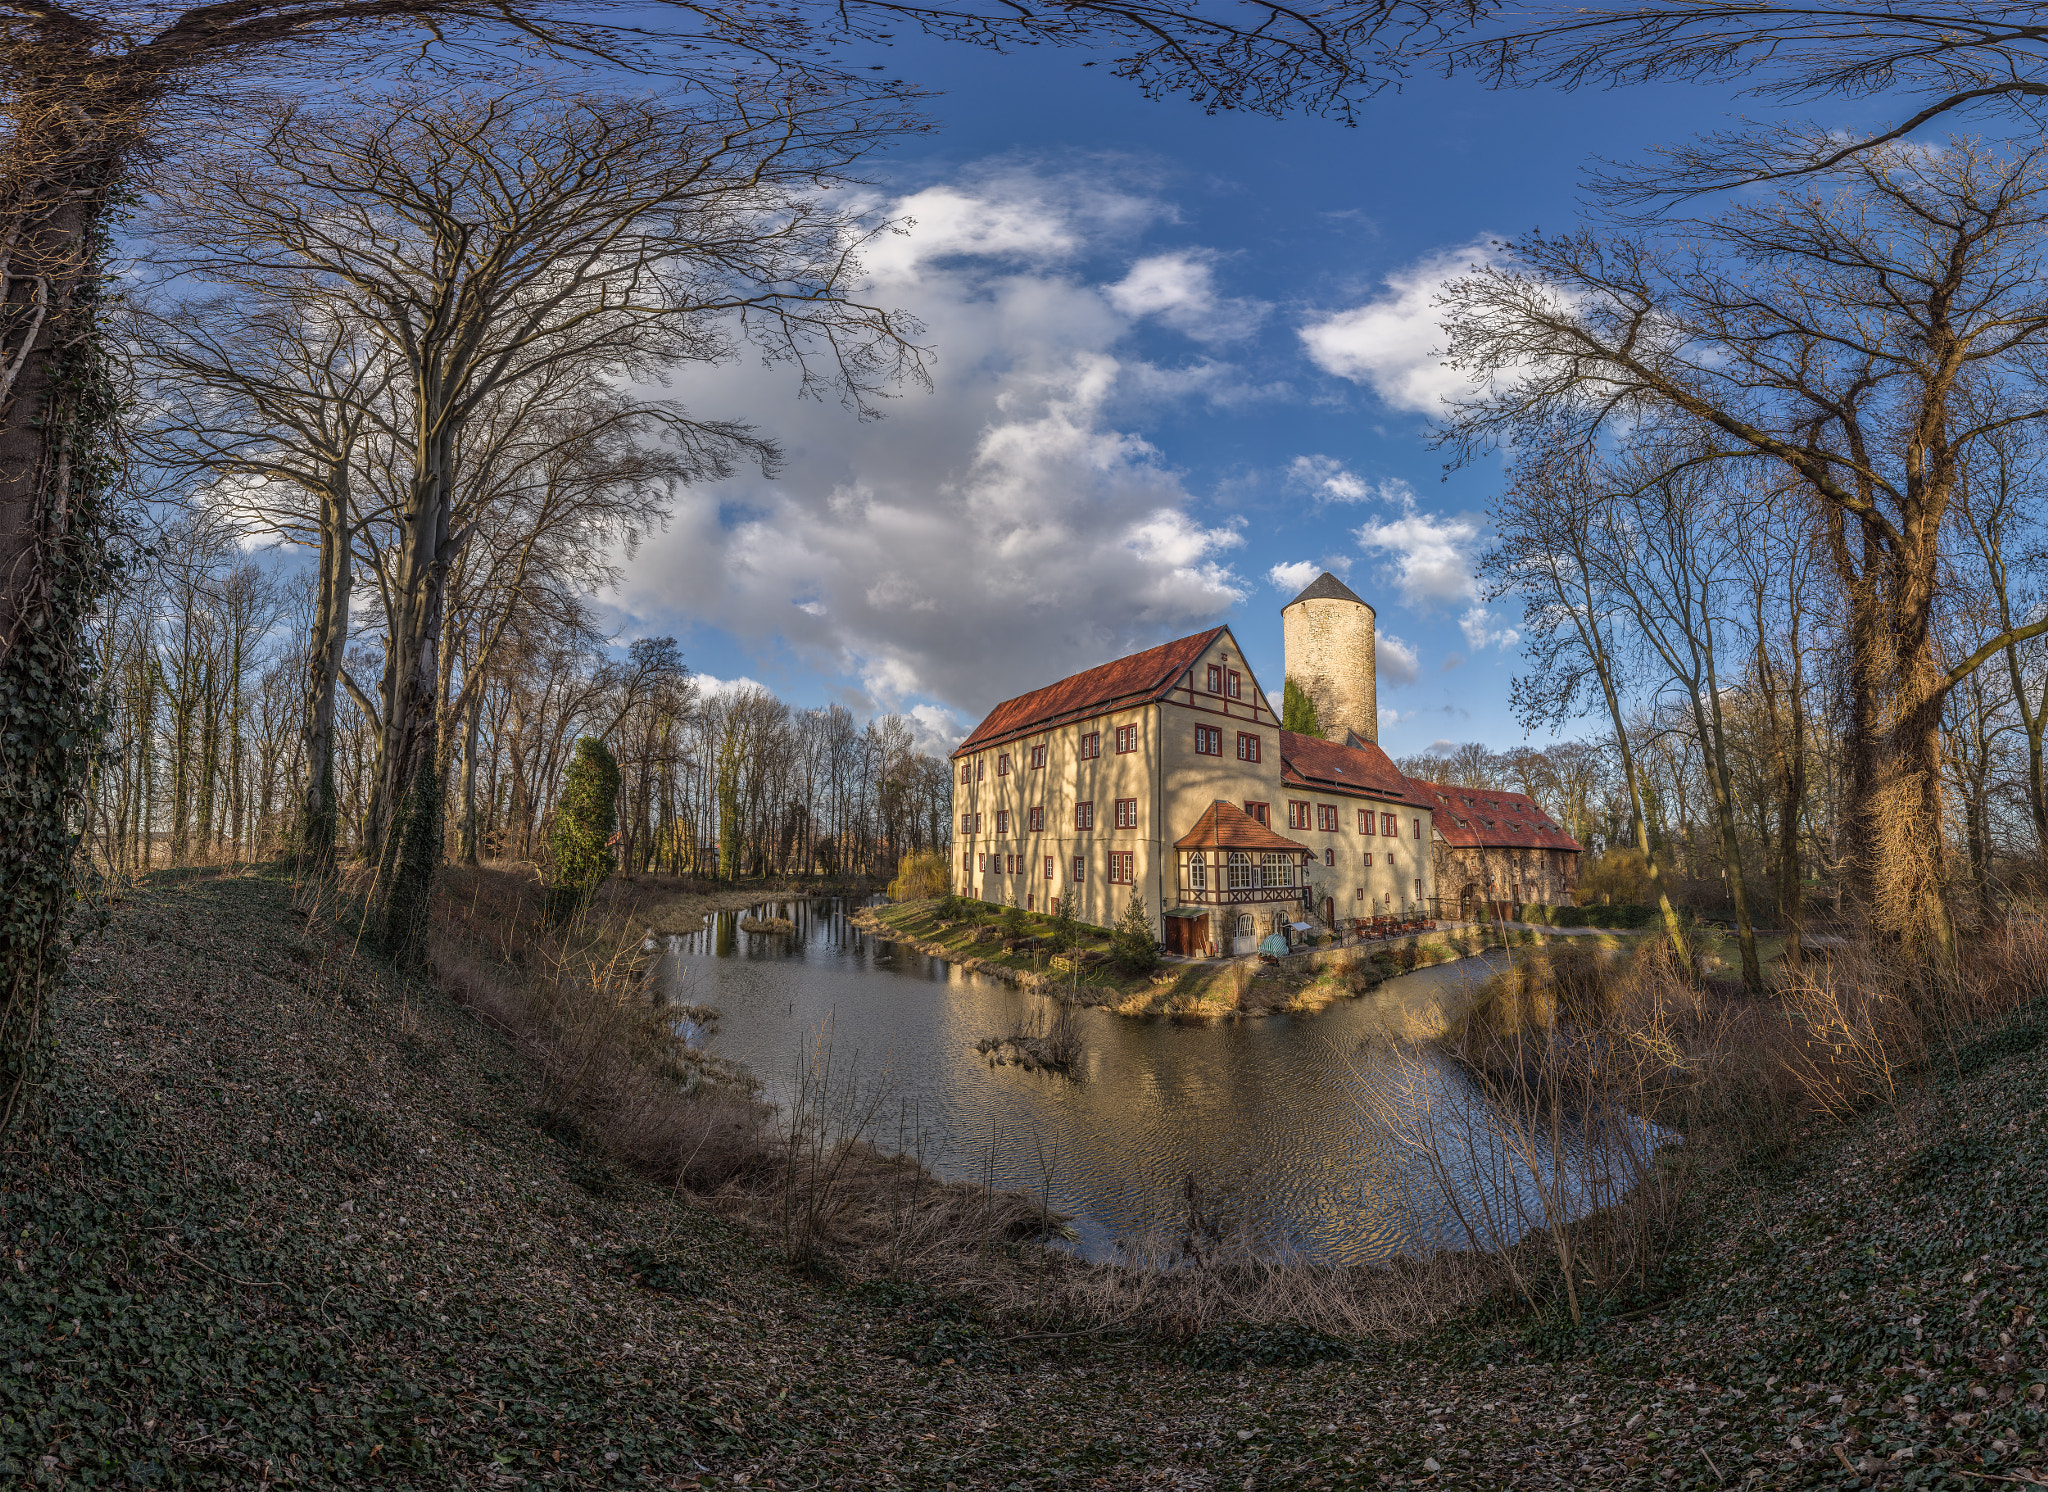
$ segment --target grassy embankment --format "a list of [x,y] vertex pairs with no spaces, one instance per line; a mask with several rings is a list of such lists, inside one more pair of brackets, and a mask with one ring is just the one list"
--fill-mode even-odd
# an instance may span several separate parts
[[1841,1124],[1814,1121],[1768,1160],[1732,1168],[1676,1231],[1653,1279],[1562,1332],[1553,1305],[1526,1311],[1472,1262],[1372,1276],[1292,1275],[1302,1319],[1339,1290],[1380,1291],[1403,1330],[1347,1339],[1284,1323],[1175,1333],[1171,1316],[1205,1287],[1244,1300],[1241,1263],[1199,1264],[1141,1284],[1039,1258],[1029,1244],[989,1249],[1010,1271],[1002,1289],[943,1254],[889,1276],[860,1262],[795,1270],[773,1238],[644,1175],[601,1120],[564,1124],[562,1052],[359,955],[340,921],[295,914],[287,884],[271,874],[155,879],[128,893],[82,954],[58,1012],[65,1077],[49,1098],[47,1133],[10,1142],[0,1197],[0,1480],[38,1486],[1254,1487],[2002,1488],[2048,1480],[2041,1400],[2048,1378],[2038,1313],[2048,1308],[2048,1054],[2039,1002],[1976,1029]]
[[[1326,948],[1327,960],[1312,968],[1300,954],[1281,967],[1245,960],[1165,964],[1157,970],[1134,974],[1119,968],[1111,957],[1111,933],[1097,926],[1077,925],[1077,947],[1084,957],[1077,969],[1054,969],[1045,947],[1011,947],[1001,928],[1009,909],[983,903],[965,919],[943,920],[937,901],[919,901],[869,907],[855,920],[872,930],[958,964],[1029,985],[1070,987],[1081,1004],[1105,1007],[1122,1015],[1203,1018],[1313,1012],[1341,999],[1365,993],[1396,974],[1467,957],[1489,946],[1535,944],[1544,934],[1525,930],[1493,930],[1419,935],[1371,947]],[[1022,937],[1044,941],[1054,931],[1050,916],[1020,912]],[[1601,942],[1614,945],[1613,935],[1602,935]]]

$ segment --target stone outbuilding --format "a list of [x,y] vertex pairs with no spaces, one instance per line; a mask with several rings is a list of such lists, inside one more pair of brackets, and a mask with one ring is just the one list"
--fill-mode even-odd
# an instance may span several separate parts
[[1582,847],[1524,794],[1492,791],[1407,779],[1431,807],[1435,880],[1441,916],[1468,920],[1489,915],[1511,916],[1518,905],[1570,905],[1575,897]]

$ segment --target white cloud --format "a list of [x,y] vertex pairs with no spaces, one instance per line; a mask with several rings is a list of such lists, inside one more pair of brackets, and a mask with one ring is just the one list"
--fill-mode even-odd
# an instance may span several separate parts
[[1377,650],[1378,672],[1382,679],[1389,679],[1398,684],[1412,684],[1418,681],[1420,674],[1419,659],[1415,648],[1393,634],[1382,631],[1377,636]]
[[1226,341],[1241,338],[1254,331],[1268,308],[1261,302],[1220,297],[1214,286],[1213,256],[1202,251],[1182,250],[1145,257],[1135,262],[1123,280],[1106,288],[1111,305],[1133,318],[1151,316],[1199,341]]
[[744,676],[731,679],[723,679],[700,672],[692,672],[690,678],[700,697],[715,697],[738,692],[761,691],[767,687],[755,680]]
[[950,753],[966,735],[969,727],[952,712],[938,706],[926,704],[914,706],[907,713],[912,726],[915,749],[942,756]]
[[1474,605],[1461,615],[1459,625],[1470,647],[1476,651],[1494,645],[1504,651],[1516,645],[1520,639],[1519,631],[1511,627],[1494,627],[1491,615],[1483,605]]
[[906,226],[906,231],[887,234],[869,246],[863,258],[871,275],[880,282],[913,283],[952,260],[965,257],[1005,261],[1039,270],[1063,264],[1102,239],[1126,236],[1173,214],[1169,205],[1145,193],[1123,189],[1114,170],[1084,175],[1050,175],[1014,166],[971,172],[964,180],[936,185],[886,204],[887,216]]
[[1321,574],[1323,567],[1313,562],[1300,561],[1275,564],[1267,571],[1267,577],[1276,589],[1291,595],[1305,588]]
[[1299,335],[1311,360],[1325,371],[1368,386],[1386,403],[1395,408],[1434,416],[1444,400],[1472,387],[1463,374],[1444,366],[1437,299],[1445,283],[1494,257],[1489,238],[1483,237],[1465,245],[1439,251],[1384,277],[1386,293],[1352,310],[1336,312],[1301,329]]
[[793,401],[787,370],[750,364],[680,371],[670,390],[703,417],[752,417],[787,449],[785,472],[775,483],[743,477],[681,494],[669,531],[651,538],[630,563],[620,603],[649,626],[684,617],[712,622],[743,646],[785,652],[817,670],[854,678],[879,708],[939,712],[913,717],[934,742],[998,701],[1114,656],[1210,625],[1248,592],[1229,562],[1244,540],[1236,522],[1210,516],[1159,451],[1128,427],[1133,405],[1209,397],[1228,369],[1163,393],[1173,382],[1120,346],[1133,324],[1109,291],[1071,270],[1084,251],[1171,215],[1159,201],[1090,184],[1013,172],[966,177],[891,206],[919,219],[914,231],[871,260],[874,299],[918,314],[940,352],[934,393],[908,392],[881,421],[861,425],[833,406]]
[[1333,458],[1322,455],[1296,456],[1286,469],[1290,483],[1314,493],[1320,502],[1354,503],[1375,500],[1383,502],[1399,502],[1406,496],[1412,499],[1412,492],[1404,483],[1396,479],[1372,483],[1356,475]]
[[1400,507],[1398,515],[1385,520],[1369,521],[1355,531],[1359,544],[1369,551],[1383,554],[1393,559],[1398,589],[1410,603],[1478,601],[1478,585],[1474,575],[1472,552],[1481,537],[1478,524],[1470,519],[1429,513],[1420,509],[1411,490],[1401,483],[1388,483],[1382,487]]

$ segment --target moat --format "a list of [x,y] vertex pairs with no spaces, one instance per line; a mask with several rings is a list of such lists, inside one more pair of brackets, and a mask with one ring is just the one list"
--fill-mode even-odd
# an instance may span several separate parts
[[829,1022],[835,1062],[891,1090],[875,1139],[886,1148],[912,1151],[945,1178],[1048,1193],[1052,1209],[1071,1215],[1081,1252],[1095,1260],[1118,1258],[1117,1239],[1174,1233],[1186,1214],[1185,1183],[1193,1175],[1207,1210],[1256,1239],[1263,1254],[1364,1264],[1437,1245],[1462,1246],[1423,1159],[1383,1116],[1418,1102],[1418,1077],[1437,1106],[1460,1107],[1473,1097],[1456,1069],[1410,1046],[1397,1051],[1386,1038],[1415,1029],[1498,966],[1499,954],[1417,971],[1315,1015],[1189,1024],[1080,1010],[1085,1053],[1069,1075],[990,1064],[973,1048],[983,1036],[1006,1034],[1047,998],[868,935],[847,920],[858,903],[822,899],[764,903],[751,914],[790,917],[795,935],[741,933],[738,913],[719,914],[704,932],[670,938],[660,980],[669,998],[722,1012],[706,1050],[747,1064],[780,1099],[801,1045]]

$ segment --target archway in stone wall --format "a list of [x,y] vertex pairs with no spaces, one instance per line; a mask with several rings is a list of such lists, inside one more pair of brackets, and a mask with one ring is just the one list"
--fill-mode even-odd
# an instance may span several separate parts
[[1483,909],[1480,888],[1477,881],[1468,881],[1459,891],[1459,920],[1468,922],[1474,920]]

